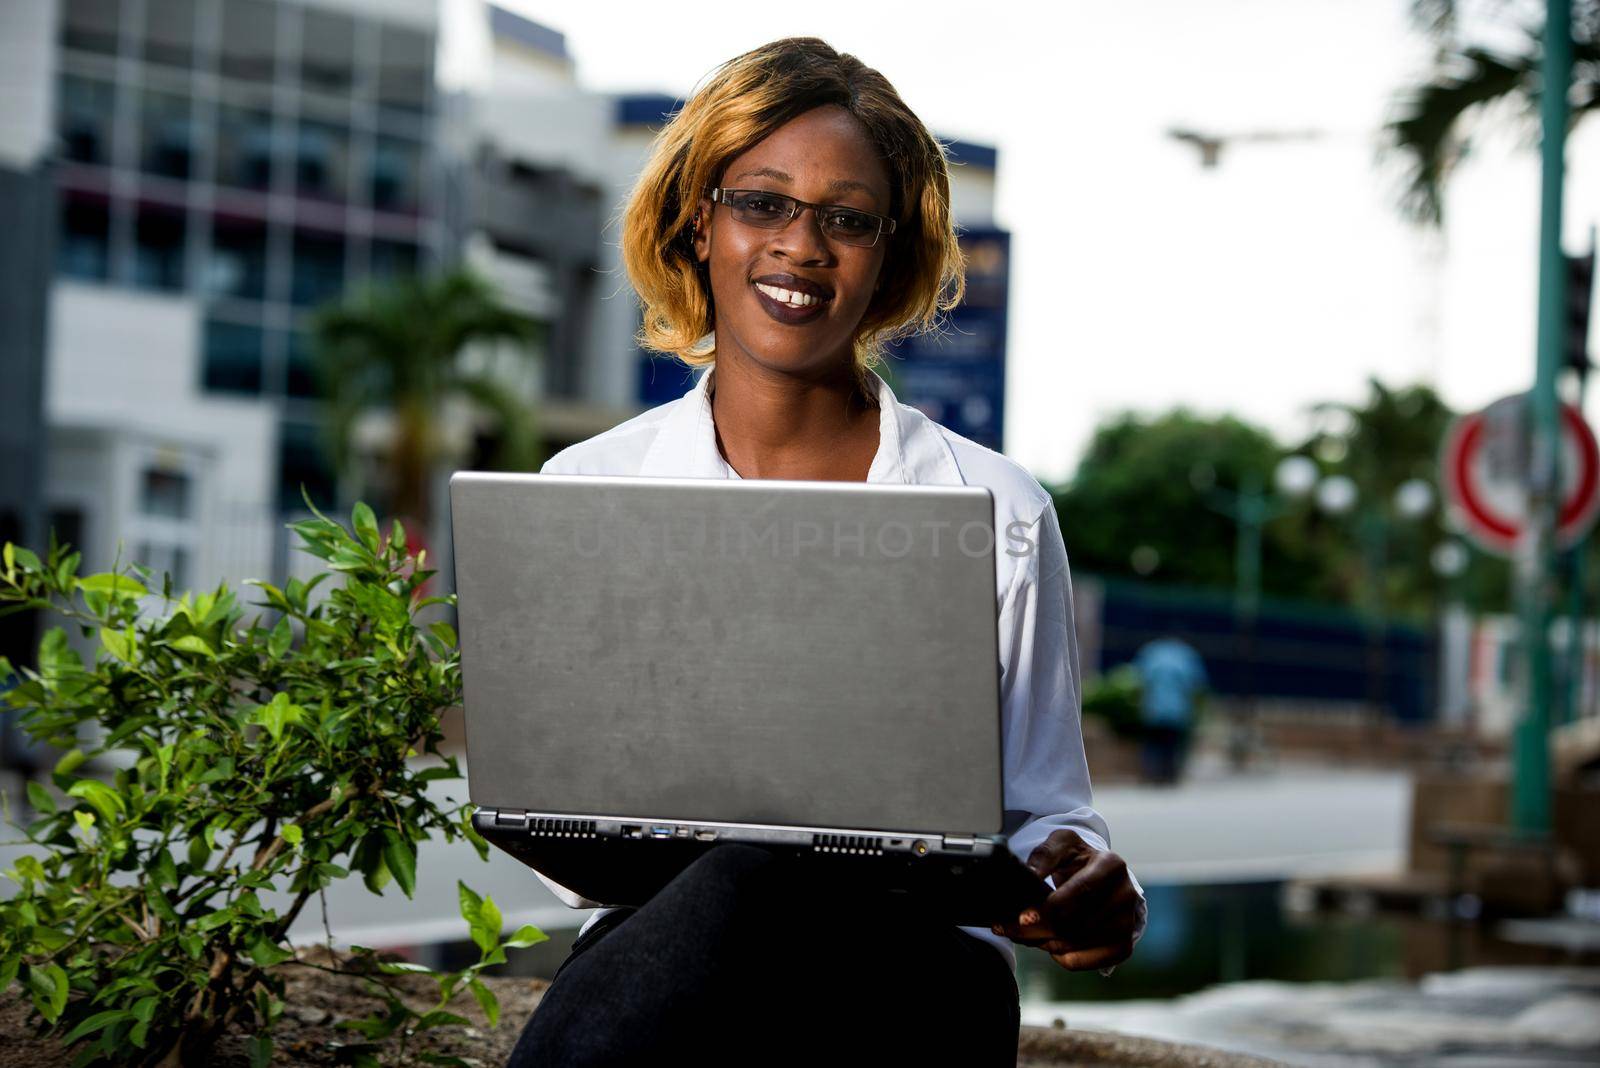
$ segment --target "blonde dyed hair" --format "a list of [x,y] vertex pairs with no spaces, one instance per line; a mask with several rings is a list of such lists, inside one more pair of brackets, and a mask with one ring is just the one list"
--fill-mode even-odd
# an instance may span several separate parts
[[714,308],[708,270],[696,260],[691,224],[705,189],[720,185],[726,165],[792,119],[819,106],[840,105],[861,123],[889,172],[895,233],[881,238],[887,245],[878,286],[853,339],[857,376],[879,362],[885,342],[935,328],[942,313],[958,305],[964,292],[964,265],[950,210],[948,159],[943,148],[880,73],[816,38],[785,38],[760,47],[723,63],[660,132],[622,214],[621,260],[644,308],[639,345],[696,366],[714,363]]

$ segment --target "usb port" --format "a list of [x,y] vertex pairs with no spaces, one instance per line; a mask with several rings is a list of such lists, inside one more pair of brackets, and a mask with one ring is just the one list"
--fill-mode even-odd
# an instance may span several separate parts
[[690,835],[690,828],[686,827],[678,827],[675,831],[675,837],[682,838],[688,838]]
[[642,827],[638,825],[623,825],[621,830],[624,837],[635,838],[639,838],[643,837]]
[[653,838],[670,838],[673,834],[673,828],[670,826],[652,826],[650,832]]
[[700,841],[712,841],[716,839],[716,831],[711,829],[700,829],[695,831],[694,837]]

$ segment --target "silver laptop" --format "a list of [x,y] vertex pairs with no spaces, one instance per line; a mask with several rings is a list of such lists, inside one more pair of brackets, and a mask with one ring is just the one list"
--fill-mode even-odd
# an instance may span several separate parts
[[989,922],[1046,888],[1007,851],[1003,838],[993,508],[987,489],[866,484],[461,473],[451,479],[451,507],[464,688],[469,790],[479,832],[538,871],[593,901],[639,905],[697,855],[721,841],[757,843],[849,867],[853,883],[868,869],[891,888],[944,903],[965,922]]

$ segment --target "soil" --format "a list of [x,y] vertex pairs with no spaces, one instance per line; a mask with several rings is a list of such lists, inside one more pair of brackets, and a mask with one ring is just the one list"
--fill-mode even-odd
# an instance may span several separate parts
[[[348,1064],[350,1049],[364,1040],[357,1032],[333,1026],[336,1021],[361,1018],[374,1012],[382,1004],[364,992],[360,979],[332,975],[309,967],[286,964],[278,967],[287,984],[285,1014],[275,1030],[273,1065],[307,1068]],[[1068,1068],[1072,1066],[1143,1066],[1147,1068],[1261,1068],[1271,1063],[1209,1049],[1101,1032],[1024,1027],[1019,1046],[1018,1068]],[[412,1040],[410,1050],[453,1055],[481,1068],[497,1068],[505,1063],[522,1028],[548,984],[538,979],[485,977],[500,1002],[500,1026],[492,1028],[470,992],[457,999],[450,1009],[470,1021],[468,1026],[440,1027]],[[0,996],[0,1047],[5,1068],[59,1068],[72,1060],[54,1038],[36,1035],[27,1023],[29,1002],[13,993]],[[208,1063],[215,1068],[249,1068],[244,1046],[246,1033],[225,1035]],[[430,1007],[437,988],[425,977],[399,976],[418,1008]],[[384,1045],[384,1064],[396,1063],[397,1044]]]

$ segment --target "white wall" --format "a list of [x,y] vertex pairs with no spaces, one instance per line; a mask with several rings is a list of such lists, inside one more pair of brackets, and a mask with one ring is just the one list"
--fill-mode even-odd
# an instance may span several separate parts
[[53,136],[53,122],[57,12],[57,0],[0,0],[0,108],[0,165],[28,170],[48,153]]
[[[200,387],[200,313],[195,300],[58,280],[51,293],[46,408],[53,438],[67,449],[59,462],[51,455],[49,486],[58,500],[94,499],[95,511],[86,515],[97,551],[132,533],[140,522],[135,512],[142,455],[169,456],[195,471],[197,521],[202,529],[194,565],[194,584],[269,575],[275,515],[277,424],[274,407],[265,401],[204,394]],[[81,476],[87,462],[105,465],[110,483],[96,483]]]

